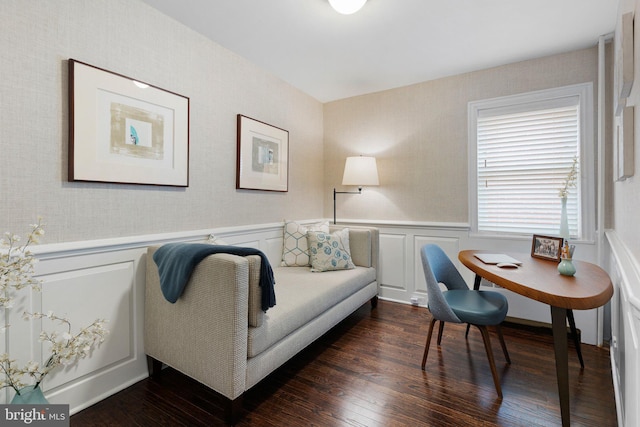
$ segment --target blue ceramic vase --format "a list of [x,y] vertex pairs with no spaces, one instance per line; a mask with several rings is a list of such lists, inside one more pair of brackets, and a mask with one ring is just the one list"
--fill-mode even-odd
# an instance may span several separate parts
[[569,276],[573,276],[576,272],[576,269],[571,259],[566,259],[566,258],[561,260],[561,261],[558,265],[558,270],[561,275]]
[[40,387],[27,386],[19,390],[20,394],[16,393],[11,402],[11,404],[47,404],[49,403],[45,397]]

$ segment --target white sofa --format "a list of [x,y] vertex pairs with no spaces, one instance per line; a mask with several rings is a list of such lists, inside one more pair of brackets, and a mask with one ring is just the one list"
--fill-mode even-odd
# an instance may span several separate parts
[[350,251],[356,269],[322,272],[311,272],[309,267],[281,267],[272,262],[275,279],[276,305],[265,312],[261,311],[259,279],[260,259],[257,255],[244,257],[221,253],[207,256],[195,269],[181,297],[173,304],[165,300],[160,289],[158,270],[151,257],[158,247],[149,247],[147,254],[147,275],[145,299],[145,352],[148,357],[151,376],[157,375],[163,363],[206,385],[228,399],[226,419],[233,424],[241,414],[242,394],[369,300],[375,309],[378,290],[378,230],[374,228],[354,227],[349,229]]

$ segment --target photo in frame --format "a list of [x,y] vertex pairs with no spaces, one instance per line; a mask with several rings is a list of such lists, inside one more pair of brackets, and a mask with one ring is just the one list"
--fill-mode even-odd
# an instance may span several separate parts
[[288,192],[288,164],[289,132],[257,120],[238,114],[237,119],[237,162],[236,189],[247,189],[284,192]]
[[135,80],[70,58],[69,63],[69,151],[68,180],[187,187],[189,183],[189,98]]
[[561,237],[557,237],[538,235],[533,235],[531,253],[532,258],[533,257],[560,262],[561,254],[564,239]]

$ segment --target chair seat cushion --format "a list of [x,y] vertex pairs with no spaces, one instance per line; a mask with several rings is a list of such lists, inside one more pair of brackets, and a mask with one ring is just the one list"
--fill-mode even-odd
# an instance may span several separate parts
[[508,303],[506,297],[498,292],[488,291],[460,290],[443,291],[443,296],[453,311],[462,323],[468,323],[478,325],[495,325],[500,323],[505,319],[508,309]]

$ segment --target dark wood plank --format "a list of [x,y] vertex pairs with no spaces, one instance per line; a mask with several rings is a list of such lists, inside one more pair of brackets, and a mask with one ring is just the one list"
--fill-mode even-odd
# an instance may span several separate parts
[[[446,324],[440,348],[433,340],[425,371],[420,368],[430,317],[427,309],[380,300],[375,310],[367,304],[245,394],[239,426],[293,426],[304,425],[327,426],[555,426],[561,424],[552,337],[549,331],[506,324],[501,328],[513,363],[508,365],[499,348],[497,337],[492,331],[496,363],[504,398],[497,397],[480,332],[474,328],[465,340],[465,325]],[[206,387],[171,369],[165,369],[157,379],[147,379],[71,417],[71,426],[224,426],[224,399]],[[608,348],[583,345],[582,352],[586,367],[582,371],[570,341],[569,378],[572,426],[617,426]]]

